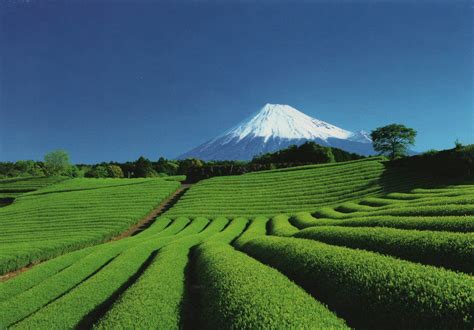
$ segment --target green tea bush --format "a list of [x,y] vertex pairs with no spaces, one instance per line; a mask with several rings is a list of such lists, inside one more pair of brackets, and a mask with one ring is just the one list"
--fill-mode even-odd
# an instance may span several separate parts
[[210,237],[214,236],[224,228],[228,221],[224,218],[219,218],[212,221],[208,227],[201,233],[187,236],[179,239],[160,249],[156,257],[140,278],[127,290],[100,321],[96,327],[100,329],[133,328],[138,325],[142,328],[179,329],[181,321],[181,309],[185,288],[185,269],[188,262],[188,255],[191,247]]
[[430,231],[404,230],[388,228],[367,228],[361,227],[357,228],[339,227],[315,227],[305,229],[294,235],[297,238],[302,238],[315,240],[330,244],[368,250],[394,256],[399,258],[421,263],[444,267],[453,270],[462,271],[468,273],[474,273],[474,233],[453,233]]
[[248,228],[233,242],[233,245],[239,248],[248,241],[255,238],[266,235],[267,231],[266,225],[267,227],[268,218],[264,217],[256,217],[250,221]]
[[[0,291],[13,294],[0,303],[0,308],[3,312],[0,316],[0,327],[6,327],[28,317],[34,312],[63,296],[83,282],[85,286],[90,277],[94,283],[94,275],[117,257],[122,251],[138,246],[134,251],[145,252],[136,254],[137,269],[140,262],[146,258],[146,252],[145,248],[151,244],[164,244],[182,236],[191,234],[204,225],[200,222],[196,223],[201,227],[195,228],[188,226],[183,230],[190,220],[186,218],[179,218],[168,227],[153,237],[138,244],[136,239],[131,238],[90,248],[93,251],[82,258],[77,258],[79,251],[71,253],[59,258],[46,262],[39,267],[32,269],[32,273],[27,272],[9,281],[0,284]],[[60,271],[55,273],[57,269],[57,260],[72,258],[72,264]],[[114,286],[108,285],[109,289]]]
[[257,259],[276,268],[300,285],[347,320],[350,326],[358,328],[391,328],[472,329],[474,322],[474,278],[468,275],[453,272],[430,266],[421,265],[371,252],[329,245],[319,242],[294,238],[264,237],[251,240],[243,246],[242,250]]
[[271,235],[282,236],[291,236],[299,231],[298,230],[298,229],[292,225],[289,221],[289,217],[285,215],[277,215],[270,220],[269,225],[269,234]]
[[201,298],[203,309],[201,317],[203,326],[210,329],[254,329],[299,328],[328,329],[347,328],[343,321],[276,270],[266,266],[225,244],[217,243],[208,243],[197,247],[197,272],[198,282],[202,287],[202,294]]
[[[403,229],[424,230],[469,233],[474,232],[474,216],[405,216],[401,217],[397,216],[384,216],[360,218],[355,218],[342,220],[324,219],[317,219],[308,214],[306,214],[304,218],[307,222],[306,222],[309,226],[309,219],[312,218],[314,219],[312,226],[333,226],[356,227],[382,227]],[[301,215],[299,215],[293,219],[295,219],[294,223],[297,224],[297,219],[301,219]]]

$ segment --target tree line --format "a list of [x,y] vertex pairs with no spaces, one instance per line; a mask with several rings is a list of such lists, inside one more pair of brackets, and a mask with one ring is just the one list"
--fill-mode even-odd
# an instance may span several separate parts
[[[347,161],[363,158],[363,156],[332,147],[325,147],[310,141],[298,146],[294,145],[278,151],[255,156],[251,161],[204,161],[192,158],[181,160],[172,160],[161,157],[156,162],[142,156],[134,161],[122,163],[116,162],[104,162],[97,164],[71,164],[69,154],[64,150],[57,150],[46,154],[43,161],[22,160],[15,162],[0,162],[0,178],[27,176],[57,176],[103,178],[128,178],[157,177],[179,175],[186,175],[191,182],[215,176],[243,174],[248,172],[311,164],[316,164]],[[400,124],[392,124],[377,128],[371,132],[374,150],[392,160],[403,158],[407,153],[409,146],[414,144],[417,132],[413,129]],[[458,149],[463,146],[456,140],[456,148]]]

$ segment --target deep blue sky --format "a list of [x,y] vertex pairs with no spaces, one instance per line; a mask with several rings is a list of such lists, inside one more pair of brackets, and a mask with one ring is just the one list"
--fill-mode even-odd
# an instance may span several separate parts
[[122,161],[137,159],[141,154],[155,160],[160,156],[174,157],[233,126],[268,102],[289,104],[312,116],[349,130],[370,129],[393,122],[403,123],[419,131],[415,150],[450,148],[457,137],[464,143],[474,143],[472,12],[470,1],[422,1],[397,3],[385,1],[332,2],[314,1],[305,3],[228,1],[224,4],[216,2],[112,1],[22,1],[0,0],[0,160],[41,159],[47,151],[63,148],[69,151],[74,162]]

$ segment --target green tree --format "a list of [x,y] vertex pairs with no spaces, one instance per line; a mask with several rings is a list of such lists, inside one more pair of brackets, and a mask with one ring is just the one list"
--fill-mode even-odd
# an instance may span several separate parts
[[71,166],[69,155],[65,150],[58,150],[47,153],[44,157],[44,163],[46,174],[50,176],[61,175],[66,174]]
[[45,174],[43,169],[38,162],[37,162],[30,160],[20,160],[15,163],[15,168],[18,172],[18,176],[44,176]]
[[321,163],[326,163],[335,162],[335,158],[332,152],[331,148],[321,146],[314,142],[310,141],[311,142],[306,142],[297,148],[296,152],[300,162]]
[[203,164],[201,160],[193,158],[188,158],[184,160],[182,160],[179,162],[179,166],[178,173],[181,174],[187,174],[188,170],[191,168],[198,168],[203,166]]
[[63,173],[63,175],[71,177],[84,177],[84,171],[82,170],[78,167],[74,165],[70,165],[67,170]]
[[103,178],[108,177],[108,171],[106,166],[102,165],[96,165],[91,168],[88,169],[85,174],[85,177],[96,178]]
[[[335,162],[335,156],[332,151],[332,148],[322,146],[312,141],[307,141],[299,146],[295,145],[291,145],[288,147],[272,153],[268,153],[257,156],[253,158],[252,162],[261,164],[284,163],[291,163],[295,164],[302,163],[310,163],[317,164]],[[344,151],[340,150],[340,152],[345,153]],[[345,154],[352,155],[347,153]]]
[[135,162],[134,167],[134,176],[137,177],[153,177],[157,176],[157,174],[153,167],[152,162],[148,159],[147,159],[142,156]]
[[176,175],[178,172],[179,165],[176,161],[168,160],[162,157],[160,157],[158,161],[155,163],[154,168],[158,173],[164,173],[168,175]]
[[406,155],[407,150],[409,145],[413,145],[414,143],[417,132],[413,129],[400,124],[391,124],[386,126],[377,128],[370,133],[373,144],[373,148],[381,154],[387,155],[391,160]]
[[106,166],[107,172],[107,176],[113,178],[123,178],[124,176],[124,174],[120,166],[112,164],[110,164]]

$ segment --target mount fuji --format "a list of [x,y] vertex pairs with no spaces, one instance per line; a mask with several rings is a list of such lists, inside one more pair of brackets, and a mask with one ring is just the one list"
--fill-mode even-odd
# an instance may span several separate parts
[[347,151],[365,155],[370,155],[375,153],[372,147],[372,142],[367,132],[361,131],[354,133],[317,119],[311,117],[288,105],[274,104],[266,104],[262,109],[225,133],[179,156],[178,159],[195,158],[206,160],[249,160],[258,154],[277,151],[294,144],[299,145],[307,141],[313,141],[324,146],[336,147]]

